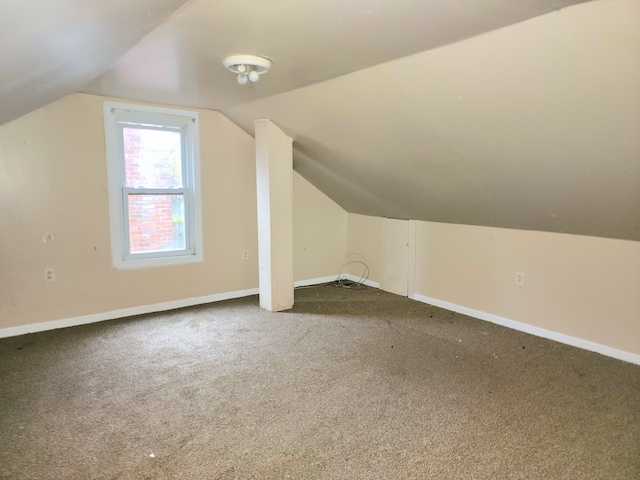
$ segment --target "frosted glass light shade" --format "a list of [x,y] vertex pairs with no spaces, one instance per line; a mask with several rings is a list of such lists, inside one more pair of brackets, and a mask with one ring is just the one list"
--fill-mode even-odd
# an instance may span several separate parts
[[238,75],[237,80],[239,84],[244,85],[249,81],[253,83],[259,81],[261,75],[267,72],[271,68],[272,64],[271,60],[261,57],[250,55],[233,55],[225,58],[223,61],[225,68]]

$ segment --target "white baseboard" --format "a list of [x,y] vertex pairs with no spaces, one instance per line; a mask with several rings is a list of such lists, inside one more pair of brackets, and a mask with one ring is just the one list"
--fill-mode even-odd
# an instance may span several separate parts
[[294,282],[294,288],[309,286],[318,285],[335,281],[338,277],[338,275],[332,275],[330,276],[320,277],[312,279],[303,280]]
[[164,302],[148,305],[125,308],[102,313],[92,314],[70,318],[44,322],[0,329],[0,338],[16,336],[25,334],[75,326],[143,314],[152,313],[208,303],[254,295],[259,293],[259,288],[229,292]]
[[[318,285],[333,282],[337,280],[341,275],[333,275],[331,276],[322,277],[306,280],[301,281],[297,281],[293,284],[295,288],[300,287]],[[356,282],[358,282],[362,279],[360,277],[349,274],[343,274],[343,278]],[[368,286],[375,288],[379,288],[379,283],[367,280],[362,283]]]
[[[374,281],[368,280],[363,281],[362,283],[373,288],[379,288],[379,283]],[[349,274],[346,274],[345,277],[346,278],[352,281],[356,282],[360,282],[361,278],[361,277]]]
[[[139,306],[63,319],[10,327],[0,329],[0,338],[4,338],[45,331],[82,325],[131,316],[164,311],[236,298],[259,294],[259,288],[250,289],[209,295],[159,303]],[[321,284],[334,281],[339,277],[335,275],[294,282],[295,287]],[[353,276],[347,275],[347,277],[355,281],[360,279]],[[377,288],[376,282],[365,282]]]
[[[209,295],[128,308],[58,320],[43,322],[0,329],[0,338],[4,338],[26,334],[93,323],[120,318],[181,308],[259,294],[259,288],[250,289]],[[411,296],[415,300],[469,316],[544,338],[591,351],[634,364],[640,365],[640,355],[564,334],[523,323],[488,313],[418,294]],[[294,282],[295,287],[321,284],[336,281],[337,275]],[[367,279],[363,284],[375,288],[379,288],[379,283]],[[361,278],[346,273],[345,278],[357,282]]]
[[418,294],[414,294],[412,298],[415,300],[482,320],[486,321],[544,338],[604,355],[634,364],[640,365],[640,355],[611,347],[568,335],[523,323],[488,313]]

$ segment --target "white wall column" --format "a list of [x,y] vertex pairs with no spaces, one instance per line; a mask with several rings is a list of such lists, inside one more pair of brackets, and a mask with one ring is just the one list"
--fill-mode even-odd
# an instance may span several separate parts
[[294,301],[293,235],[292,150],[293,140],[268,119],[255,120],[256,168],[259,268],[260,306],[266,310],[280,311],[292,308]]

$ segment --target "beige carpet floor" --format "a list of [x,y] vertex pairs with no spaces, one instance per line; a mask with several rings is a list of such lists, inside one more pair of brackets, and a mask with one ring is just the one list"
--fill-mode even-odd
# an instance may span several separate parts
[[425,305],[374,289],[355,291],[327,286],[296,291],[295,309],[274,315],[260,309],[256,297],[0,340],[0,479],[614,479],[640,479],[640,367]]

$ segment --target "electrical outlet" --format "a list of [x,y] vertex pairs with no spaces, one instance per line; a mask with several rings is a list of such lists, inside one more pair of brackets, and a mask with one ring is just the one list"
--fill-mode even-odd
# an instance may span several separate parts
[[48,268],[44,270],[44,282],[51,282],[55,281],[55,273],[54,269],[50,268]]
[[524,272],[516,272],[515,277],[515,284],[519,286],[523,286],[524,284],[524,278],[525,276]]
[[246,249],[242,251],[242,259],[244,260],[248,260],[249,258],[249,250],[246,250]]

